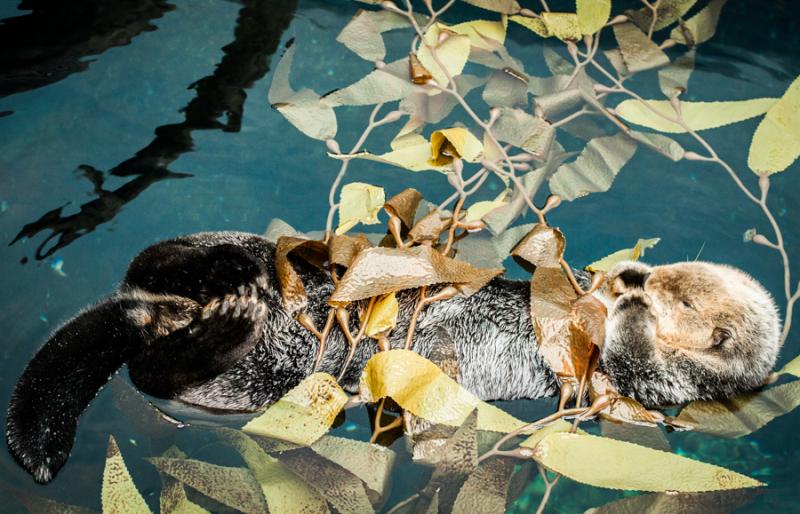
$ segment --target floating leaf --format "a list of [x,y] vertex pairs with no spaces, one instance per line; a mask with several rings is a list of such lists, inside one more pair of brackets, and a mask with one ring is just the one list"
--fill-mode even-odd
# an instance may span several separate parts
[[504,191],[494,200],[476,202],[467,209],[467,213],[465,219],[466,222],[471,222],[481,220],[486,215],[495,209],[502,207],[509,203],[505,200],[506,192]]
[[[381,33],[388,31],[412,26],[405,16],[387,10],[371,11],[359,9],[337,37],[336,40],[364,59],[371,61],[383,60],[386,54],[386,50]],[[418,22],[425,22],[424,17],[417,15]]]
[[[560,419],[537,430],[522,442],[520,444],[521,447],[531,448],[535,448],[542,439],[553,433],[558,433],[573,432],[573,424],[563,419]],[[584,433],[581,429],[577,429],[577,433]]]
[[796,357],[782,368],[778,373],[781,374],[790,374],[800,378],[800,356]]
[[220,466],[192,459],[155,457],[148,459],[159,471],[168,475],[206,496],[223,504],[248,514],[262,514],[267,511],[267,505],[262,494],[261,488],[250,470],[245,468]]
[[266,239],[274,243],[282,236],[293,237],[297,237],[302,236],[300,232],[283,220],[279,218],[273,218],[269,223],[265,231],[264,236]]
[[344,185],[340,191],[339,212],[339,225],[336,230],[336,234],[343,234],[359,223],[367,225],[377,224],[381,222],[377,217],[385,202],[385,194],[383,188],[363,183],[355,182]]
[[723,401],[696,401],[691,403],[683,409],[677,419],[681,422],[691,424],[696,430],[724,437],[738,438],[756,431],[774,419],[791,411],[800,406],[800,381],[795,381],[783,385],[755,393],[746,394]]
[[485,102],[489,105],[495,107],[521,107],[526,108],[528,104],[528,88],[527,77],[508,68],[500,70],[495,70],[491,75],[484,89],[482,96]]
[[304,89],[296,92],[290,87],[289,76],[296,46],[292,44],[288,48],[276,67],[268,95],[269,103],[275,108],[291,123],[302,132],[311,138],[323,140],[334,137],[337,131],[336,117],[332,108],[321,103],[319,95],[310,89]]
[[635,261],[644,255],[646,249],[654,247],[660,240],[660,238],[651,238],[649,239],[638,239],[633,248],[627,249],[619,250],[605,257],[586,266],[587,271],[596,272],[600,271],[608,273],[618,264],[625,261]]
[[343,467],[363,481],[369,492],[373,491],[378,497],[383,498],[390,492],[390,483],[391,473],[396,457],[395,452],[380,445],[349,439],[330,436],[324,436],[312,445],[311,449],[321,456]]
[[348,397],[337,383],[335,378],[325,373],[314,373],[302,381],[260,416],[251,420],[241,429],[245,432],[291,442],[302,445],[310,445],[327,432],[338,414],[347,401]]
[[[576,481],[598,487],[617,489],[652,491],[699,492],[763,486],[761,482],[721,467],[692,460],[687,458],[621,441],[585,434],[554,433],[543,438],[534,450],[534,459],[548,468]],[[586,463],[602,463],[602,466],[591,466]]]
[[464,2],[484,9],[506,14],[512,14],[519,11],[520,7],[516,0],[464,0]]
[[454,158],[460,158],[470,162],[476,162],[483,157],[483,145],[469,130],[459,127],[437,130],[431,134],[431,163],[435,166],[442,166],[451,163]]
[[402,290],[438,284],[454,284],[467,294],[474,292],[500,273],[503,269],[480,269],[444,256],[430,246],[419,246],[408,248],[370,248],[361,252],[341,279],[329,300],[330,305],[340,305],[359,300]]
[[753,135],[748,157],[748,165],[750,169],[759,174],[770,174],[783,171],[795,161],[800,155],[800,77],[797,77],[792,83],[782,97],[769,109]]
[[338,265],[345,267],[349,267],[354,259],[363,250],[373,246],[364,234],[358,234],[353,236],[341,235],[334,235],[328,244],[329,256],[329,262]]
[[422,136],[418,134],[411,133],[395,139],[392,143],[393,151],[379,155],[375,155],[365,151],[354,154],[336,154],[328,153],[329,157],[342,160],[353,159],[365,159],[401,167],[413,171],[431,170],[442,171],[449,171],[449,166],[438,166],[432,164],[431,143]]
[[[658,3],[656,23],[653,29],[657,31],[663,29],[676,21],[687,12],[695,4],[697,0],[662,0]],[[652,10],[648,7],[644,7],[638,10],[629,10],[625,13],[641,30],[648,31],[652,21]]]
[[685,54],[679,57],[672,63],[658,72],[659,84],[661,90],[666,97],[671,97],[675,91],[684,92],[687,90],[688,81],[694,69],[695,55],[695,50],[691,49]]
[[467,512],[473,514],[491,514],[505,512],[508,492],[512,474],[514,473],[515,464],[512,459],[491,458],[478,466],[470,475],[461,488],[453,506],[453,512]]
[[309,261],[312,255],[316,255],[319,265],[327,258],[328,250],[324,243],[304,238],[282,236],[277,239],[275,255],[275,266],[283,305],[290,314],[303,310],[306,306],[308,300],[302,279],[293,266],[290,260],[290,255],[296,252]]
[[594,34],[602,28],[608,20],[611,12],[611,0],[576,0],[576,6],[578,21],[581,33],[585,35]]
[[560,261],[563,255],[566,243],[563,235],[560,230],[540,224],[536,224],[527,236],[523,238],[511,253],[515,256],[525,260],[535,267],[552,268],[558,268],[561,266]]
[[523,149],[540,159],[544,158],[550,150],[555,134],[555,129],[544,119],[532,116],[520,109],[506,108],[501,108],[501,114],[492,127],[492,132],[499,141],[506,142]]
[[[681,102],[681,109],[684,120],[689,128],[696,131],[710,129],[745,120],[763,114],[776,102],[776,98],[759,98],[749,100],[709,102]],[[622,101],[615,109],[616,113],[624,119],[630,122],[663,132],[674,133],[683,133],[687,131],[680,125],[668,120],[677,118],[669,100],[649,100],[641,101],[634,99]]]
[[369,317],[366,321],[366,334],[368,337],[375,338],[380,334],[395,328],[397,321],[399,306],[395,293],[390,293],[380,297],[375,303]]
[[435,423],[459,427],[473,410],[477,408],[477,428],[480,430],[506,433],[521,427],[524,423],[503,411],[478,399],[475,395],[462,387],[444,373],[436,365],[410,350],[392,350],[377,353],[368,361],[361,378],[359,391],[361,399],[367,402],[376,402],[384,397],[390,397],[404,409],[415,415]]
[[[399,109],[424,122],[431,123],[439,123],[450,114],[459,101],[453,95],[442,93],[430,95],[430,91],[417,91],[406,97],[400,104]],[[465,96],[474,89],[486,82],[486,78],[467,74],[461,74],[454,79],[457,89],[461,95]]]
[[640,513],[655,514],[728,514],[737,510],[751,501],[756,493],[751,489],[734,490],[702,493],[658,493],[628,497],[599,507],[587,510],[584,514],[636,514]]
[[549,37],[554,36],[562,40],[571,40],[575,41],[581,39],[581,30],[579,24],[578,16],[573,13],[565,13],[543,12],[539,18],[535,18],[524,16],[510,16],[509,20],[513,21],[525,27],[543,37]]
[[603,192],[609,189],[617,175],[634,154],[637,146],[625,134],[620,132],[615,135],[597,138],[589,142],[575,161],[560,166],[549,182],[551,192],[560,196],[564,200],[573,200],[594,192]]
[[151,512],[145,501],[132,480],[118,446],[113,436],[110,436],[106,454],[106,460],[103,475],[101,499],[103,514],[142,514]]
[[[333,91],[322,98],[322,104],[333,107],[344,105],[353,106],[370,105],[401,100],[410,94],[414,88],[412,83],[407,76],[407,63],[406,58],[386,65],[382,68],[374,70],[356,82],[346,87]],[[402,75],[398,76],[398,70],[402,70]]]
[[672,30],[670,34],[670,38],[678,42],[692,47],[707,41],[712,38],[715,33],[721,11],[727,0],[711,0],[707,5],[691,18]]
[[685,151],[679,143],[672,139],[661,134],[653,133],[647,133],[635,131],[630,131],[628,134],[631,138],[649,148],[676,162],[682,159],[685,155]]
[[562,75],[567,76],[571,75],[574,69],[574,64],[565,58],[551,47],[549,46],[543,46],[543,54],[547,67],[553,75]]
[[[461,73],[467,61],[470,51],[470,37],[453,33],[445,29],[441,29],[437,24],[428,29],[423,38],[424,42],[420,44],[416,55],[421,65],[428,70],[439,85],[443,87],[447,86],[449,82],[448,76],[453,78]],[[440,37],[443,32],[450,34],[445,40],[440,42]],[[429,46],[435,51],[436,59],[428,47]],[[437,58],[441,65],[437,63]]]
[[416,190],[412,188],[407,188],[385,202],[384,208],[390,215],[394,215],[398,217],[406,228],[409,229],[413,226],[415,217],[419,204],[422,199],[422,195]]
[[665,53],[632,22],[612,25],[626,68],[631,72],[638,72],[662,66],[669,63],[669,59]]
[[504,45],[506,34],[506,27],[504,23],[496,21],[482,20],[472,20],[474,21],[465,22],[450,26],[445,26],[440,23],[440,28],[444,28],[457,34],[469,36],[471,47],[490,51],[494,51],[499,46]]

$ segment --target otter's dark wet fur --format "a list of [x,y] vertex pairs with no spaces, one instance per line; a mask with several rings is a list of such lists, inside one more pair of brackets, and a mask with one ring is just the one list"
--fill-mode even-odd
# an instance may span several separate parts
[[[252,411],[271,404],[312,372],[319,341],[282,307],[274,263],[275,245],[259,235],[219,231],[188,236],[152,245],[135,258],[117,292],[73,318],[56,331],[25,369],[12,396],[7,419],[7,443],[16,460],[40,483],[48,482],[67,460],[81,412],[118,368],[127,363],[132,382],[145,393],[208,408],[232,411]],[[426,357],[442,345],[449,345],[457,357],[461,384],[484,400],[534,398],[557,394],[558,381],[536,350],[537,342],[529,316],[529,282],[497,278],[470,297],[460,296],[433,304],[421,312],[416,330],[414,350]],[[613,333],[613,344],[603,354],[603,364],[621,390],[650,405],[678,403],[694,398],[712,398],[752,389],[764,379],[761,367],[748,376],[725,376],[725,385],[708,369],[688,367],[682,371],[655,363],[649,368],[645,357],[630,359],[639,343],[636,318],[612,315],[610,319],[628,320],[624,328]],[[319,327],[323,326],[328,313],[327,300],[334,287],[328,274],[298,259],[294,264],[304,282],[309,299],[306,311]],[[339,329],[330,333],[319,370],[338,376],[349,346]],[[377,349],[374,341],[364,339],[340,382],[345,389],[355,390],[364,365]],[[416,290],[398,293],[400,308],[397,327],[391,334],[391,346],[402,348],[417,295]],[[629,289],[616,301],[621,313],[627,297],[635,303],[637,283],[646,281],[646,272],[618,274]],[[669,386],[638,387],[649,379],[670,380]],[[632,331],[630,341],[618,336]],[[762,359],[774,363],[775,354]],[[662,374],[678,370],[672,378]]]

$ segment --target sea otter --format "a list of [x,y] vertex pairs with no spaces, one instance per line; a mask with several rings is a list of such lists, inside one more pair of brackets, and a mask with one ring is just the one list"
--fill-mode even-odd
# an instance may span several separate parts
[[[131,381],[145,393],[220,411],[252,411],[271,404],[312,372],[319,340],[283,308],[274,264],[275,245],[260,235],[222,232],[198,234],[161,242],[146,249],[134,259],[116,293],[83,311],[56,331],[29,363],[12,394],[7,420],[7,442],[13,456],[40,483],[49,482],[67,459],[74,440],[79,415],[116,370],[127,362]],[[650,407],[681,403],[695,399],[724,398],[762,386],[773,368],[779,349],[779,316],[773,300],[761,285],[741,271],[722,265],[694,262],[651,267],[638,263],[621,263],[611,272],[599,295],[609,308],[601,364],[618,390]],[[536,350],[537,342],[529,314],[529,282],[496,278],[476,293],[431,304],[419,317],[413,349],[426,357],[443,344],[451,345],[457,357],[461,384],[484,400],[535,398],[557,394],[559,381]],[[348,347],[342,332],[332,331],[318,370],[342,376],[341,385],[352,392],[368,359],[377,351],[375,342],[365,338],[346,370],[341,370]],[[326,321],[328,298],[334,287],[330,274],[299,260],[293,262],[304,283],[309,300],[306,311],[319,327]],[[397,327],[391,334],[392,347],[402,347],[417,295],[414,290],[398,293],[400,308]]]

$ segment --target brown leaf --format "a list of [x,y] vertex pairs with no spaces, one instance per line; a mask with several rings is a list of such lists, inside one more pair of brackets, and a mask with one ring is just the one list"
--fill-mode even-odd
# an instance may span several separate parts
[[320,241],[291,237],[281,236],[277,241],[275,257],[275,263],[278,280],[284,307],[292,314],[305,308],[307,304],[307,298],[305,289],[302,279],[293,266],[290,260],[290,255],[299,257],[321,268],[328,255],[328,250],[326,245]]
[[438,241],[440,234],[447,228],[449,221],[442,219],[440,211],[434,210],[421,218],[413,227],[410,231],[408,235],[414,242],[431,241]]
[[522,239],[512,251],[512,255],[522,259],[536,267],[553,268],[560,268],[560,261],[563,255],[566,243],[563,235],[558,229],[549,227],[538,223],[529,234]]
[[420,62],[416,54],[412,53],[409,56],[409,74],[411,81],[415,84],[424,84],[433,79],[431,74]]
[[411,229],[414,224],[415,215],[420,202],[423,196],[416,190],[412,188],[407,188],[385,202],[384,207],[388,214],[397,216],[407,229]]
[[592,374],[589,389],[590,399],[594,400],[596,398],[604,395],[611,398],[611,403],[599,413],[601,418],[614,422],[632,423],[636,424],[653,425],[657,424],[661,420],[635,400],[631,398],[620,395],[609,379],[608,375],[600,371],[595,370]]
[[652,514],[726,514],[736,511],[741,507],[749,503],[758,492],[754,489],[738,489],[734,490],[702,493],[661,493],[641,495],[622,499],[599,507],[587,510],[585,514],[639,514],[643,513]]
[[364,234],[360,234],[356,235],[334,235],[331,239],[328,247],[329,257],[329,261],[334,264],[345,267],[349,267],[360,251],[373,246]]
[[456,285],[466,294],[473,293],[503,271],[502,269],[480,269],[459,261],[444,256],[430,246],[419,246],[410,248],[371,248],[364,250],[358,255],[339,282],[329,300],[330,305],[338,306],[359,300],[402,290],[444,283]]

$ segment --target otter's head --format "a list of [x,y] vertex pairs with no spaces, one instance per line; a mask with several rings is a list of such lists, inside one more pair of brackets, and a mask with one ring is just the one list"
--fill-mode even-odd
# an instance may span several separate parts
[[615,266],[599,294],[609,308],[602,358],[602,365],[619,391],[650,407],[678,404],[697,399],[721,399],[755,389],[765,384],[774,366],[780,346],[780,323],[777,308],[769,293],[749,275],[733,267],[703,262],[690,262],[651,267],[640,263],[626,262]]

